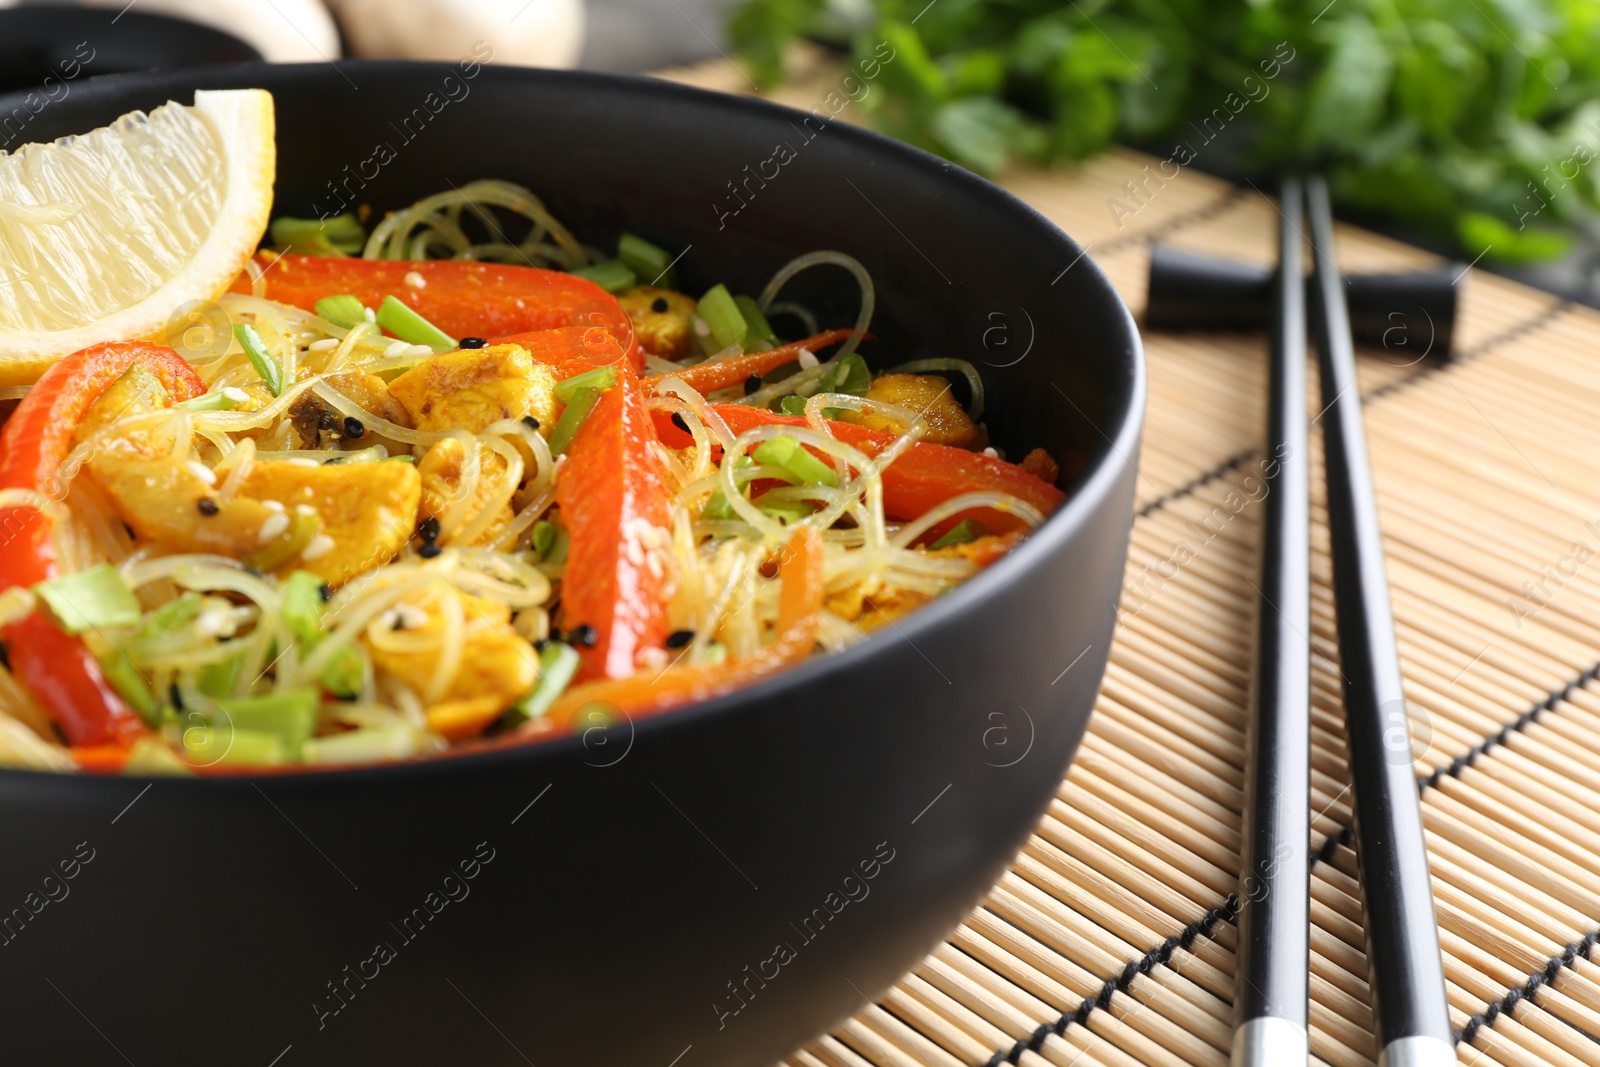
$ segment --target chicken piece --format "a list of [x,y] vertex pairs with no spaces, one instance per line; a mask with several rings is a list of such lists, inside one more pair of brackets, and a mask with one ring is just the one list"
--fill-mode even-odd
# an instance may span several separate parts
[[[824,606],[839,617],[855,622],[865,631],[874,631],[934,599],[925,593],[898,588],[891,584],[870,580],[856,583],[828,595]],[[925,551],[927,555],[938,558],[967,560],[980,570],[989,566],[1009,552],[1022,538],[1021,530],[1001,535],[985,535],[968,542]]]
[[[362,423],[360,419],[351,420],[312,392],[307,390],[290,408],[290,419],[305,449],[335,448],[359,449],[383,442],[392,454],[406,449],[397,443],[381,437],[365,425],[353,426],[351,422]],[[391,395],[388,385],[376,375],[367,372],[351,371],[330,376],[326,382],[365,410],[386,420],[408,428],[412,426],[411,414]],[[359,428],[360,432],[353,435],[347,431]]]
[[[289,461],[254,461],[233,496],[217,498],[219,476],[194,458],[178,459],[163,427],[159,423],[125,432],[113,430],[89,456],[85,468],[139,540],[155,542],[171,552],[215,553],[238,559],[262,570],[283,573],[302,567],[334,586],[387,561],[409,540],[415,526],[422,479],[409,462],[380,462],[315,467]],[[134,366],[105,391],[75,430],[79,444],[114,422],[169,407],[169,399],[159,381],[145,368]]]
[[698,303],[687,295],[668,289],[647,285],[639,285],[621,294],[617,300],[631,320],[637,340],[647,353],[668,360],[678,360],[689,354],[692,340],[691,320]]
[[[930,428],[923,440],[973,450],[980,450],[987,445],[987,433],[974,422],[955,398],[948,381],[937,375],[883,374],[875,379],[866,395],[866,399],[899,405],[922,415]],[[902,428],[898,421],[887,416],[847,413],[846,419],[874,430],[897,432]]]
[[[405,629],[406,639],[389,650],[368,641],[375,667],[402,680],[424,699],[429,728],[454,742],[481,734],[509,705],[527,693],[538,679],[538,656],[532,646],[513,629],[507,604],[470,595],[443,584],[406,603],[397,613],[397,619],[411,619]],[[460,610],[466,634],[456,672],[435,690],[439,653],[422,654],[412,649],[412,644],[426,645],[445,631],[445,613]]]
[[556,409],[554,372],[518,345],[508,344],[476,349],[463,349],[436,356],[399,376],[388,386],[389,392],[407,410],[416,429],[429,432],[463,429],[476,434],[501,419],[533,416],[546,436],[553,427]]
[[[492,544],[512,520],[513,510],[509,502],[501,504],[481,532],[467,541],[460,540],[457,533],[470,525],[498,490],[503,490],[508,471],[505,459],[488,448],[479,446],[480,474],[473,499],[441,534],[441,543],[469,546]],[[461,489],[464,448],[457,438],[447,438],[433,445],[416,466],[421,479],[420,518],[442,518]]]
[[1055,485],[1060,475],[1060,466],[1050,454],[1042,448],[1035,448],[1026,455],[1019,465],[1025,470],[1046,482]]

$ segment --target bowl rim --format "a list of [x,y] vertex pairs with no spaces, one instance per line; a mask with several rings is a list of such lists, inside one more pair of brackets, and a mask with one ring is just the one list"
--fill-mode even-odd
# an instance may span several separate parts
[[[1106,444],[1058,509],[1003,558],[944,595],[906,615],[890,632],[877,633],[849,648],[818,656],[730,693],[632,722],[634,739],[736,712],[744,703],[760,703],[805,687],[825,685],[830,676],[852,669],[897,637],[916,645],[916,638],[946,624],[1020,579],[1052,553],[1060,551],[1110,495],[1127,465],[1136,471],[1147,398],[1147,371],[1142,339],[1131,310],[1083,245],[1015,194],[952,161],[850,122],[833,122],[829,129],[861,151],[895,157],[904,165],[938,172],[938,180],[952,184],[951,197],[989,197],[1039,230],[1041,239],[1059,244],[1069,265],[1085,259],[1091,285],[1112,302],[1125,333],[1126,402],[1115,411],[1121,422],[1112,430],[1089,422]],[[539,739],[509,738],[406,760],[361,766],[303,766],[189,776],[119,775],[97,776],[0,767],[0,779],[17,776],[75,781],[97,778],[132,782],[160,780],[193,789],[246,788],[270,781],[276,789],[313,789],[350,784],[404,784],[413,777],[487,770],[518,762],[565,761],[583,749],[581,734]],[[580,84],[674,99],[691,108],[709,108],[768,118],[810,114],[763,98],[704,89],[648,76],[484,64],[480,75],[512,81]],[[251,62],[169,70],[116,73],[88,78],[82,89],[113,95],[129,82],[133,91],[146,84],[236,82],[241,75],[265,71],[268,77],[290,77],[326,67],[387,72],[452,70],[453,61],[341,60],[313,63],[276,64]]]

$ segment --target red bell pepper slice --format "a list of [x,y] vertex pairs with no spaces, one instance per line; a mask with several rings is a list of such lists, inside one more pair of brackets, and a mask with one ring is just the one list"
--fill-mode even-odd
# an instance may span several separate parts
[[670,528],[669,495],[664,466],[653,448],[656,432],[638,379],[624,374],[618,384],[603,392],[578,430],[557,473],[556,499],[571,539],[562,582],[562,615],[569,630],[588,624],[597,638],[591,646],[579,649],[581,660],[577,678],[624,677],[635,672],[640,651],[663,647],[666,634],[666,574],[658,560],[652,569],[651,527],[664,533]]
[[[911,520],[951,498],[968,492],[995,491],[1016,496],[1048,515],[1065,499],[1062,491],[1020,467],[994,457],[934,443],[917,442],[882,472],[885,512],[894,519]],[[718,404],[709,407],[721,416],[734,436],[763,425],[807,426],[805,417],[783,415],[744,405]],[[830,430],[841,441],[872,457],[897,438],[895,434],[872,430],[850,423],[829,421]],[[977,509],[952,518],[973,517],[997,533],[1026,528],[1026,523],[1014,515],[992,509]],[[691,447],[692,437],[672,423],[669,412],[655,411],[656,428],[663,442],[675,448]]]
[[528,351],[535,360],[551,367],[560,381],[606,365],[616,366],[632,373],[636,370],[622,348],[608,331],[595,327],[580,327],[575,326],[529,332],[494,338],[493,344],[516,344]]
[[628,677],[571,686],[554,704],[537,733],[562,733],[570,731],[575,716],[587,705],[596,702],[618,708],[637,718],[712,698],[742,687],[804,659],[812,652],[823,603],[823,548],[820,533],[808,527],[798,527],[780,555],[779,574],[781,585],[776,641],[752,655],[719,663],[670,667],[658,673],[640,672]]
[[[852,332],[848,329],[831,329],[802,340],[764,351],[751,352],[741,356],[716,362],[700,363],[670,373],[703,394],[739,385],[753,375],[764,375],[788,363],[798,359],[802,348],[814,353],[822,348],[847,338]],[[651,375],[650,380],[658,380],[669,375]]]
[[[562,272],[515,265],[452,260],[422,261],[373,260],[288,254],[275,257],[258,256],[266,298],[311,311],[323,297],[350,293],[374,310],[391,294],[452,337],[490,337],[571,326],[599,326],[610,332],[628,354],[636,371],[643,368],[643,352],[635,338],[631,320],[612,295],[588,280]],[[234,292],[252,292],[249,275],[241,275],[231,287]],[[424,282],[420,287],[406,282],[413,273]]]
[[[118,342],[94,346],[62,359],[46,372],[22,400],[0,433],[0,488],[30,488],[59,500],[66,493],[57,472],[72,446],[75,427],[106,388],[137,362],[156,374],[175,401],[185,400],[205,392],[205,385],[190,366],[170,348],[145,342]],[[6,628],[5,637],[12,672],[45,706],[73,745],[128,744],[145,730],[142,722],[106,681],[97,661],[78,637],[70,636],[36,612]],[[55,578],[58,573],[49,519],[33,508],[0,508],[0,590]]]

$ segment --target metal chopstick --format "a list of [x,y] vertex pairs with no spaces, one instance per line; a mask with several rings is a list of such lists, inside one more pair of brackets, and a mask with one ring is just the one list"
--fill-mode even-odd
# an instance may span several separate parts
[[1255,659],[1247,740],[1238,948],[1236,958],[1232,1067],[1277,1067],[1307,1064],[1309,829],[1310,576],[1307,435],[1306,329],[1302,261],[1302,187],[1298,179],[1284,179],[1280,194],[1279,269],[1274,283],[1262,532]]
[[1327,493],[1346,718],[1346,733],[1355,815],[1355,836],[1363,894],[1369,977],[1381,1067],[1443,1067],[1456,1063],[1411,744],[1372,478],[1366,446],[1343,281],[1334,263],[1331,212],[1326,182],[1315,177],[1306,182],[1315,270],[1310,317],[1321,370]]

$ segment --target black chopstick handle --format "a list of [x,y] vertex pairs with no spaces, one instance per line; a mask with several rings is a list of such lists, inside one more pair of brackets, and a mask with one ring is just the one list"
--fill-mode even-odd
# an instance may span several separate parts
[[1363,892],[1369,976],[1381,1067],[1428,1067],[1456,1063],[1412,750],[1371,470],[1368,457],[1342,280],[1334,263],[1331,208],[1325,181],[1312,177],[1306,184],[1315,269],[1310,318],[1321,371],[1328,509],[1355,822],[1355,836]]
[[1277,1067],[1307,1064],[1309,825],[1310,585],[1305,292],[1302,265],[1302,186],[1293,178],[1283,181],[1280,198],[1279,269],[1273,281],[1268,411],[1255,659],[1247,740],[1238,948],[1236,959],[1233,1067]]

